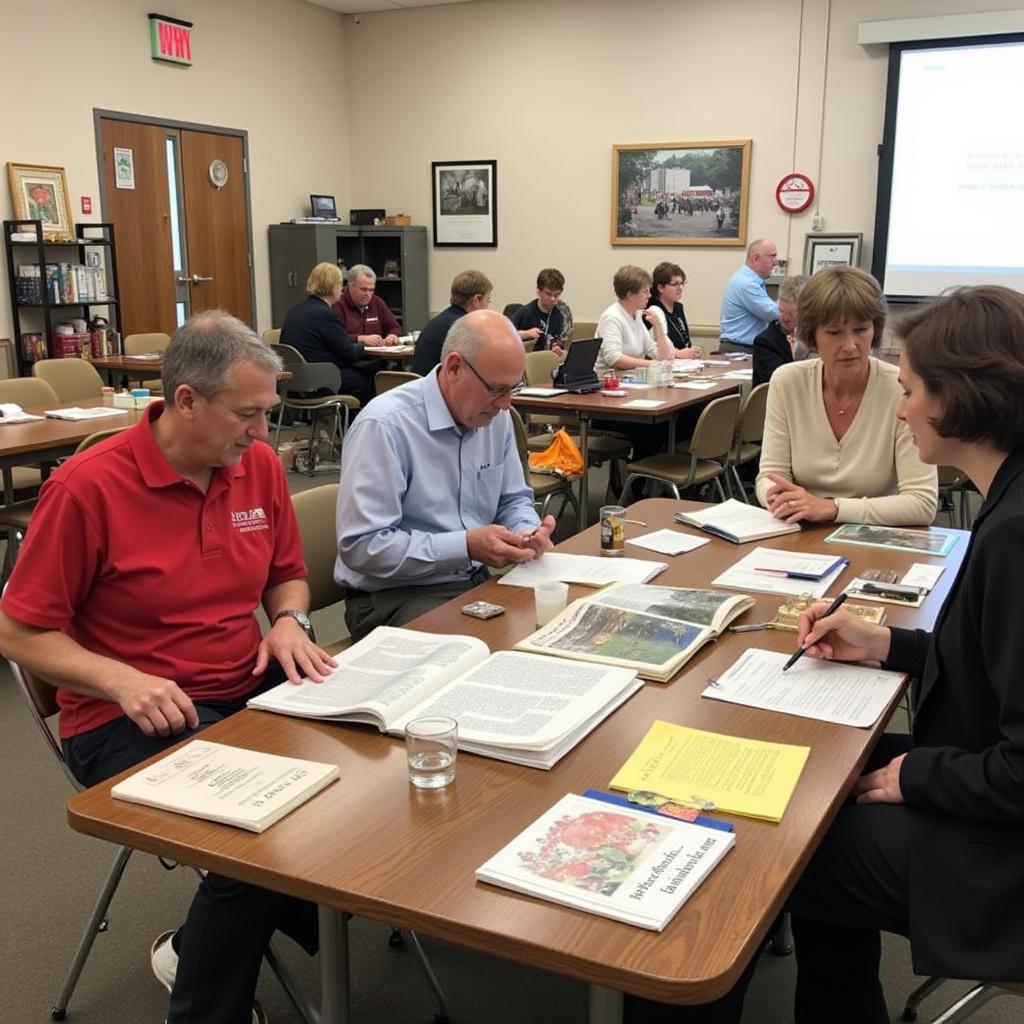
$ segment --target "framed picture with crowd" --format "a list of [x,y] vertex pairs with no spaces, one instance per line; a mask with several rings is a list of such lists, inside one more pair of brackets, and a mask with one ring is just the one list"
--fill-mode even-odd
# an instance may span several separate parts
[[746,246],[751,140],[618,144],[612,148],[611,244],[615,245]]

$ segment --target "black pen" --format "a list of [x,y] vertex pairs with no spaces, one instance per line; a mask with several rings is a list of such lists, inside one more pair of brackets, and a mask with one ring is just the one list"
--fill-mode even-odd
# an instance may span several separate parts
[[[827,617],[835,613],[845,601],[848,595],[845,591],[836,597],[826,611],[822,618]],[[783,667],[782,671],[785,672],[794,665],[805,652],[805,648],[801,646],[797,650],[787,661]]]

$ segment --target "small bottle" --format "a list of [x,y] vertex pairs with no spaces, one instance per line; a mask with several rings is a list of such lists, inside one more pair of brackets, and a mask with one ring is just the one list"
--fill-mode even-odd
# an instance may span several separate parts
[[102,389],[102,401],[104,406],[114,406],[114,398],[115,390],[113,387],[105,386]]

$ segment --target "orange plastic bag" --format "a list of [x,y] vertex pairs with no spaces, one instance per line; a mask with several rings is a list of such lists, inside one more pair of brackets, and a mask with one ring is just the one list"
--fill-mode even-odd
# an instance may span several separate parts
[[529,466],[531,471],[558,476],[562,478],[581,475],[584,469],[582,455],[578,447],[563,427],[554,433],[551,444],[543,451],[529,453]]

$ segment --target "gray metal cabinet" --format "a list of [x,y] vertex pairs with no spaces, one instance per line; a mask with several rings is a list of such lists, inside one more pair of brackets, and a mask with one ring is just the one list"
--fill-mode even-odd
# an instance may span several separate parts
[[377,274],[377,292],[392,309],[406,331],[422,329],[428,318],[426,227],[353,226],[329,224],[280,224],[269,226],[269,240],[273,325],[279,327],[289,309],[306,296],[305,285],[309,272],[317,262],[328,261],[349,267],[361,263],[371,267]]

